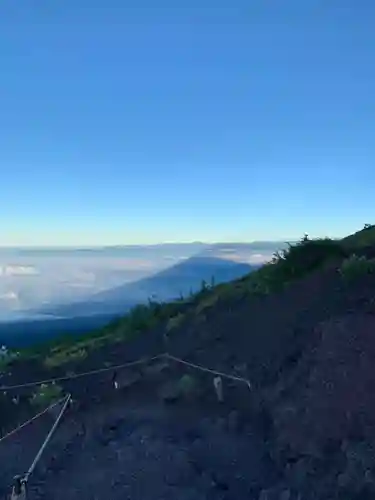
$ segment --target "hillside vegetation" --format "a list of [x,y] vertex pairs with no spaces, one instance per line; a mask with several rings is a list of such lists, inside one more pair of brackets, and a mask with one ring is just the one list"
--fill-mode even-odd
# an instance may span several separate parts
[[[75,339],[69,337],[21,351],[14,359],[3,360],[2,385],[65,376],[168,352],[181,359],[250,380],[252,389],[232,381],[224,384],[225,404],[217,408],[212,400],[212,381],[209,375],[169,363],[165,366],[151,366],[141,372],[127,372],[127,384],[135,384],[136,390],[127,396],[138,401],[143,393],[151,400],[161,391],[161,400],[179,400],[186,411],[212,415],[213,423],[219,414],[244,442],[255,428],[259,459],[274,471],[258,480],[244,478],[239,492],[230,477],[226,479],[227,498],[356,499],[374,498],[375,492],[375,451],[371,443],[375,442],[375,406],[371,403],[375,381],[375,279],[375,226],[367,226],[362,230],[342,240],[304,238],[274,256],[271,261],[258,270],[230,283],[216,285],[203,282],[199,292],[171,303],[153,303],[133,308],[129,314],[88,335]],[[108,385],[111,375],[105,374],[96,379],[86,378],[62,382],[52,389],[45,386],[21,392],[24,403],[16,409],[4,395],[1,423],[4,429],[15,419],[19,419],[21,408],[26,414],[69,391],[77,401],[94,409],[92,399],[105,401],[104,408],[109,408]]]
[[79,337],[68,335],[29,349],[22,350],[22,357],[35,356],[45,356],[47,364],[51,366],[84,356],[90,350],[100,348],[108,342],[123,342],[157,327],[165,328],[169,334],[189,316],[200,317],[206,311],[220,301],[234,301],[242,299],[250,300],[256,296],[266,295],[282,290],[293,282],[316,270],[332,265],[341,269],[341,274],[345,277],[371,272],[374,262],[364,256],[360,258],[361,250],[375,244],[375,226],[366,225],[364,229],[341,240],[334,240],[327,238],[309,240],[305,235],[298,243],[288,246],[285,250],[275,253],[273,259],[258,270],[250,273],[244,277],[224,284],[216,285],[203,281],[199,292],[175,302],[161,303],[150,300],[147,305],[138,305],[122,318],[111,321],[105,327]]
[[363,248],[369,246],[374,246],[375,240],[375,225],[365,224],[364,228],[351,235],[347,236],[347,237],[341,240],[342,243],[345,247],[353,249],[353,250]]

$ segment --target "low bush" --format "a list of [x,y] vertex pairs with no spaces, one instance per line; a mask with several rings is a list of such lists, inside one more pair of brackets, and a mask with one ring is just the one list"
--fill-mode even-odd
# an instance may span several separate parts
[[328,238],[310,240],[307,235],[295,244],[288,244],[287,248],[274,254],[273,259],[260,268],[241,280],[241,287],[245,289],[247,294],[254,295],[266,295],[270,293],[280,291],[291,282],[304,276],[333,262],[341,261],[346,255],[345,251],[339,241],[332,240]]
[[355,278],[361,276],[368,274],[375,274],[375,259],[368,259],[363,256],[352,255],[348,258],[344,260],[341,266],[339,271],[343,278],[350,280]]
[[301,241],[294,245],[288,245],[288,248],[276,254],[272,262],[278,265],[282,274],[288,278],[298,278],[327,264],[343,258],[346,256],[345,252],[340,242],[328,238],[314,239],[310,240],[306,235]]
[[48,368],[54,368],[73,361],[81,360],[87,357],[87,351],[83,348],[81,348],[77,347],[68,348],[68,349],[57,350],[53,353],[45,358],[44,364]]

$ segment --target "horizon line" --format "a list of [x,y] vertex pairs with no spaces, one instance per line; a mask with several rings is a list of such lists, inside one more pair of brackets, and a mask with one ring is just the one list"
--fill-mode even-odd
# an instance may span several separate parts
[[293,241],[298,241],[299,238],[292,238],[270,239],[263,239],[247,241],[215,241],[211,242],[205,241],[170,241],[154,243],[136,243],[126,244],[128,243],[101,244],[81,245],[77,244],[53,245],[55,244],[32,245],[4,245],[0,244],[0,249],[64,249],[102,249],[138,247],[170,246],[177,245],[204,245],[208,246],[215,245],[245,244],[266,243],[285,243]]

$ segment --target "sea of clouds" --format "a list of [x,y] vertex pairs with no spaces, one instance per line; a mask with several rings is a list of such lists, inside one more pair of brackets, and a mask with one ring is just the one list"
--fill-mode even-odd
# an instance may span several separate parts
[[209,256],[224,258],[234,261],[258,264],[270,259],[275,248],[280,246],[273,244],[241,244],[209,246],[198,244],[178,244],[166,245],[88,249],[8,249],[0,248],[0,321],[6,321],[15,319],[40,318],[39,311],[47,306],[73,303],[88,299],[99,292],[144,278],[176,264],[194,255],[203,253]]
[[17,249],[4,251],[0,250],[0,320],[19,319],[27,317],[33,317],[38,309],[47,305],[69,303],[88,298],[98,292],[126,283],[138,280],[174,264],[184,257],[183,255],[168,255],[162,256],[149,252],[149,255],[138,256],[130,255],[125,250],[113,252],[107,250],[84,252],[74,250],[58,251],[44,251],[21,252]]

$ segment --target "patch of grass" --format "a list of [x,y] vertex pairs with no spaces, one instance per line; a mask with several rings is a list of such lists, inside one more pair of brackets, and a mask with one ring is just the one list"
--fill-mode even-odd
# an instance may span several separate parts
[[166,331],[169,333],[174,330],[181,326],[181,325],[185,319],[185,315],[181,313],[178,313],[177,315],[170,318],[167,322],[166,327]]
[[17,352],[10,351],[5,355],[1,355],[0,358],[0,372],[5,370],[11,366],[14,362],[20,358],[20,354]]
[[61,398],[63,393],[61,386],[56,384],[52,383],[50,384],[41,384],[37,390],[33,395],[31,399],[31,404],[39,408],[48,406]]
[[343,278],[350,280],[354,279],[358,277],[371,274],[375,274],[375,259],[368,259],[363,256],[352,255],[352,256],[344,260],[339,270],[339,271]]
[[10,364],[10,360],[8,358],[4,357],[0,357],[0,372],[5,371],[9,365]]
[[185,303],[178,301],[167,303],[166,304],[149,301],[147,305],[139,305],[130,310],[124,317],[117,318],[104,327],[93,332],[79,336],[65,336],[43,345],[35,347],[24,352],[23,357],[28,358],[33,357],[42,359],[44,364],[51,368],[62,365],[71,361],[78,361],[85,358],[90,352],[110,343],[127,341],[168,321],[172,318],[178,317],[182,307],[186,307]]
[[280,264],[278,268],[277,263],[267,263],[260,269],[250,275],[247,281],[243,285],[243,290],[246,295],[267,295],[272,292],[278,291],[286,282],[285,278],[280,271]]
[[198,315],[204,311],[216,305],[220,297],[220,289],[212,289],[206,296],[202,298],[202,299],[198,304],[194,312]]
[[87,353],[86,349],[82,348],[78,345],[71,348],[64,350],[58,350],[53,353],[45,358],[44,363],[47,368],[54,368],[73,361],[81,360],[87,357]]

